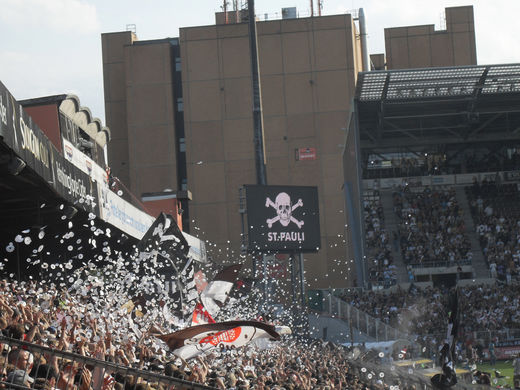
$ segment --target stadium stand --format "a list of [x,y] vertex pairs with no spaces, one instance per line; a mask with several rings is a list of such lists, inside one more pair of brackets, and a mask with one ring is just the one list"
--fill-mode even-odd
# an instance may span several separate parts
[[[440,342],[446,335],[446,324],[447,289],[430,287],[420,288],[414,286],[407,290],[399,288],[388,293],[380,292],[361,292],[354,290],[342,294],[341,299],[361,310],[400,330],[406,331],[423,339],[434,339]],[[520,322],[520,298],[518,294],[519,285],[501,285],[493,286],[474,284],[459,288],[459,306],[461,322],[460,332],[472,342],[479,338],[485,338],[496,337],[502,340],[520,336],[518,326]]]
[[481,183],[475,181],[471,187],[465,187],[480,244],[490,271],[490,276],[510,283],[513,279],[518,279],[520,274],[520,195],[517,183],[501,183],[497,175],[498,180],[492,181],[485,180]]
[[372,284],[387,287],[396,284],[396,267],[393,263],[393,258],[390,243],[390,239],[389,234],[385,228],[385,220],[382,206],[379,194],[376,190],[364,196],[363,206],[367,255],[369,267],[369,278]]
[[440,188],[424,188],[412,189],[408,186],[398,188],[394,193],[394,209],[401,222],[400,223],[398,232],[402,256],[405,263],[415,267],[467,265],[471,263],[471,254],[469,241],[465,233],[464,219],[456,198],[454,188],[450,187]]

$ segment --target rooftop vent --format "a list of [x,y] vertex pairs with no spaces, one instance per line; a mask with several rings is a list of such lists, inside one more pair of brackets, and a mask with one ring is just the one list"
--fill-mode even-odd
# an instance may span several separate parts
[[289,7],[287,8],[282,8],[282,19],[296,19],[297,17],[297,11],[296,7]]

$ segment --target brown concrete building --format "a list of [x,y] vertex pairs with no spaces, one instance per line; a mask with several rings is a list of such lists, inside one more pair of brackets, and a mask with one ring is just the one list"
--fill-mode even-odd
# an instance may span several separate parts
[[[135,194],[161,191],[166,188],[189,189],[194,194],[188,210],[192,228],[198,227],[206,239],[221,248],[231,248],[236,256],[240,253],[241,231],[239,208],[239,187],[245,184],[255,184],[249,43],[247,22],[180,29],[180,39],[139,42],[132,32],[111,33],[102,35],[107,121],[113,129],[109,159],[113,173],[126,183]],[[344,286],[353,282],[348,280],[343,237],[345,227],[341,164],[343,134],[356,75],[361,69],[361,52],[352,15],[336,15],[327,17],[278,20],[258,23],[258,36],[268,184],[313,185],[319,186],[322,241],[322,249],[319,253],[305,256],[308,281],[315,287]],[[316,160],[297,160],[295,152],[301,148],[316,148]],[[216,260],[223,261],[230,251],[214,252]],[[182,91],[175,77],[181,63],[182,73]],[[186,155],[184,173],[179,174],[179,160]],[[174,53],[180,46],[180,57]]]
[[[253,147],[252,83],[247,23],[224,24],[225,18],[217,14],[217,25],[181,28],[180,37],[140,42],[132,32],[102,34],[106,114],[106,121],[113,133],[108,153],[112,173],[126,183],[133,193],[160,192],[167,188],[192,191],[193,198],[185,215],[184,227],[189,221],[192,233],[203,232],[203,238],[217,245],[212,254],[218,262],[239,254],[242,230],[239,211],[239,187],[256,181]],[[351,14],[257,22],[268,185],[314,185],[319,187],[322,248],[318,253],[305,255],[307,281],[312,288],[347,287],[354,284],[352,238],[346,225],[343,162],[343,145],[357,74],[362,68],[361,46],[356,24]],[[472,7],[447,8],[447,31],[434,31],[432,26],[386,29],[386,67],[441,66],[475,62],[475,45]],[[300,148],[315,148],[316,159],[298,160],[295,156]],[[378,67],[385,67],[385,56],[379,56]]]
[[[319,253],[305,256],[308,279],[311,285],[322,287],[346,285],[348,281],[343,238],[345,228],[341,165],[341,148],[344,135],[342,129],[346,122],[356,75],[361,68],[361,55],[353,19],[350,15],[337,15],[328,17],[279,20],[258,23],[258,37],[268,185],[311,185],[319,187],[322,241],[322,249]],[[190,205],[190,215],[210,240],[222,245],[230,240],[237,246],[241,232],[238,188],[243,184],[255,184],[251,90],[252,86],[249,56],[248,24],[239,24],[186,28],[180,30],[187,156],[188,185],[193,194],[193,200]],[[318,152],[315,160],[296,160],[295,153],[299,148],[315,148]]]
[[446,30],[435,30],[434,25],[425,25],[389,28],[385,29],[385,44],[387,69],[402,69],[468,65],[476,65],[476,52],[474,18],[472,5],[446,8]]

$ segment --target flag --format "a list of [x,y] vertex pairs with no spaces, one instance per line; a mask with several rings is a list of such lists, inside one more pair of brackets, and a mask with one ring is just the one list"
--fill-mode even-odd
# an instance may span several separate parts
[[166,256],[171,255],[175,252],[184,255],[181,257],[186,257],[189,250],[189,246],[186,240],[173,217],[162,212],[161,212],[142,238],[137,245],[138,251],[148,253],[156,251]]
[[211,282],[210,281],[201,294],[201,302],[210,315],[214,317],[220,311],[220,307],[224,304],[235,282],[237,281],[242,264],[234,264],[220,271]]
[[[216,323],[194,326],[166,335],[155,335],[160,339],[165,342],[174,354],[184,359],[189,359],[216,349],[237,348],[244,346],[257,339],[265,338],[279,340],[280,336],[273,325],[255,321],[227,321],[229,322]],[[287,334],[287,329],[280,329]]]
[[180,310],[174,310],[175,314],[184,317],[185,313],[190,313],[199,298],[194,279],[195,272],[193,260],[188,257],[189,245],[173,217],[162,212],[150,227],[138,244],[139,256],[141,260],[145,263],[145,267],[151,267],[160,274],[165,275],[165,284],[164,289],[174,301],[181,303]]
[[458,297],[457,290],[450,293],[448,305],[448,324],[446,340],[440,351],[440,360],[439,362],[442,368],[442,373],[434,375],[431,379],[432,385],[436,388],[444,389],[454,386],[457,382],[456,372],[455,370],[456,356],[455,349],[459,323],[459,318]]
[[211,323],[215,323],[215,320],[213,318],[200,302],[195,306],[195,308],[192,317],[192,326],[206,324]]

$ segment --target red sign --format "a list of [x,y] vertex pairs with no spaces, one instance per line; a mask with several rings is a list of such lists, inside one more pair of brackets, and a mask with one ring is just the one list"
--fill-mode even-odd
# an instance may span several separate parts
[[296,150],[296,159],[297,161],[308,160],[316,160],[317,157],[316,148],[300,148]]

